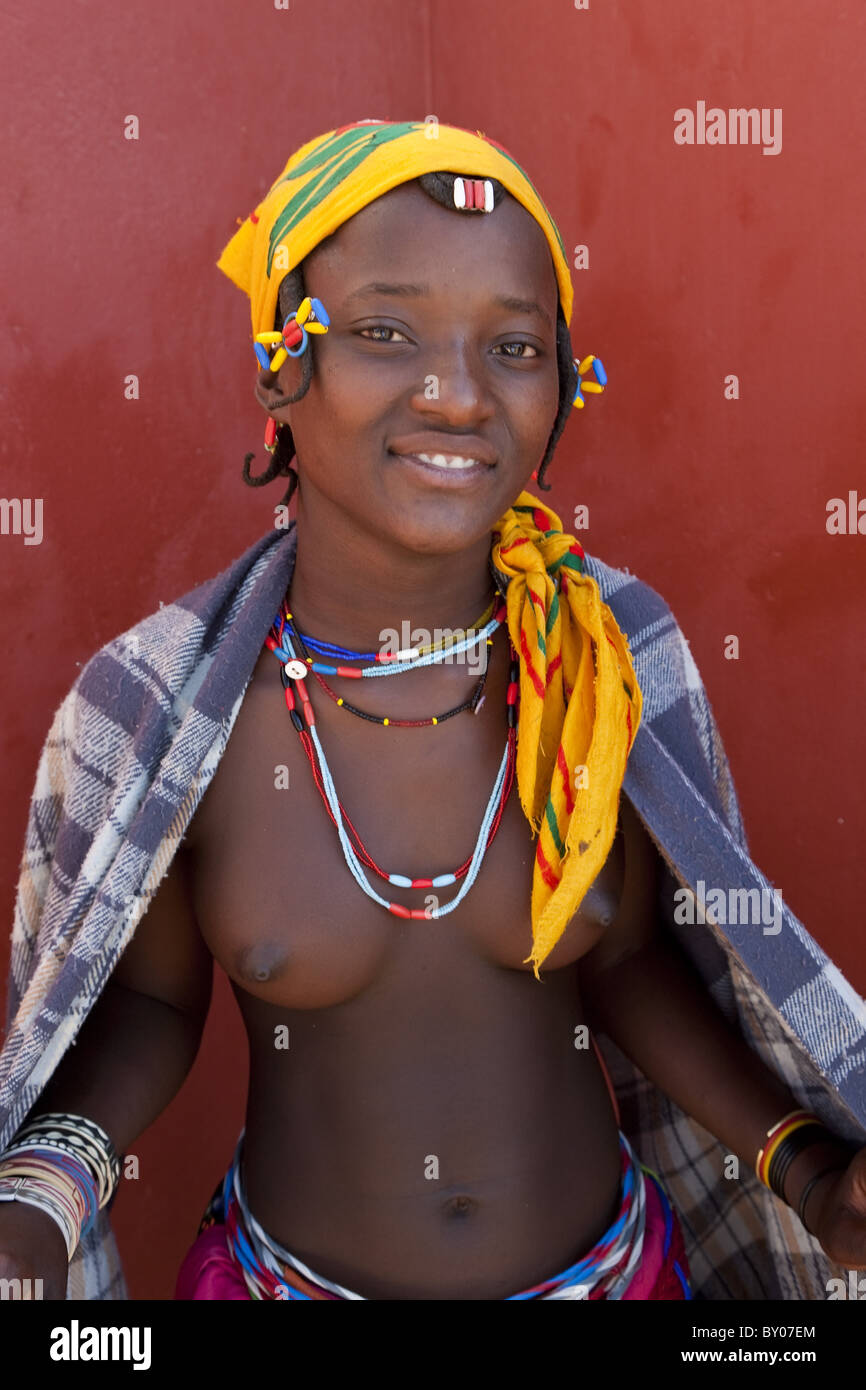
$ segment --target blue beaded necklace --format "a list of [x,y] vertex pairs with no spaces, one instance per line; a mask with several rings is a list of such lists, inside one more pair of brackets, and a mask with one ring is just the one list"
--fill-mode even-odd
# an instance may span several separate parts
[[[416,646],[405,651],[385,654],[378,652],[356,652],[341,646],[306,636],[302,642],[307,648],[324,656],[344,661],[401,662],[429,651],[451,649],[451,644],[440,643]],[[477,631],[479,624],[486,624],[499,607],[496,596],[469,629],[459,629],[451,634],[452,642],[461,633]],[[298,638],[302,636],[295,623],[286,603],[284,620],[292,636]],[[321,667],[324,673],[338,673],[337,668]],[[276,621],[279,625],[283,620],[279,613]]]
[[[420,648],[410,648],[396,658],[357,670],[309,660],[307,664],[315,671],[322,674],[334,674],[351,678],[372,678],[394,675],[444,662],[446,658],[458,655],[485,640],[495,632],[505,619],[506,613],[505,604],[500,604],[493,616],[483,628],[445,648],[440,648],[418,655]],[[288,637],[291,624],[279,613],[275,620],[275,625],[282,633],[281,638],[269,637],[265,643],[284,664],[293,659],[304,665],[296,655]],[[309,645],[311,639],[304,637],[304,644]],[[366,655],[354,658],[365,659]]]

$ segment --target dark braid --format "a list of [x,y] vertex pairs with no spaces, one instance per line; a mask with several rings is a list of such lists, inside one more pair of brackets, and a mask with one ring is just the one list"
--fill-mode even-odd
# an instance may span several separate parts
[[[537,470],[536,483],[541,490],[551,491],[551,485],[544,481],[544,475],[572,409],[576,385],[576,372],[571,336],[558,298],[557,305],[556,344],[559,385],[559,400],[557,413],[544,456]],[[298,475],[292,464],[295,458],[295,448],[290,427],[284,423],[278,427],[275,450],[265,471],[256,477],[250,476],[249,465],[255,455],[251,453],[245,456],[242,477],[249,486],[262,486],[280,476],[289,476],[289,484],[279,505],[288,506],[298,484]],[[302,302],[306,292],[302,262],[284,277],[280,285],[274,329],[280,332],[287,316]],[[454,209],[453,186],[456,175],[447,171],[423,174],[411,182],[417,182],[429,196],[442,206]],[[302,398],[309,388],[313,369],[312,334],[305,352],[301,357],[302,381],[296,393],[272,401],[272,409],[279,409]],[[490,180],[493,187],[494,208],[501,202],[507,191],[498,180]]]

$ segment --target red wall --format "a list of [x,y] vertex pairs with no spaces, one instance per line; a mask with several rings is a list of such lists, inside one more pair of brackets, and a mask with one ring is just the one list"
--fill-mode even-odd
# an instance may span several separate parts
[[[570,422],[549,473],[551,502],[569,527],[577,502],[589,505],[588,550],[636,573],[666,596],[692,645],[729,752],[756,861],[859,990],[866,993],[862,694],[866,536],[826,533],[827,500],[866,486],[863,372],[865,127],[859,118],[866,51],[866,10],[850,4],[827,17],[811,0],[730,0],[716,7],[682,0],[539,2],[291,0],[287,11],[235,0],[122,7],[102,0],[75,7],[51,0],[6,15],[3,115],[8,165],[1,260],[10,331],[2,346],[6,395],[2,495],[44,499],[42,544],[0,534],[4,816],[0,858],[4,910],[11,927],[18,862],[38,755],[54,710],[85,660],[104,642],[228,563],[268,527],[282,484],[257,494],[239,481],[244,452],[261,454],[262,414],[253,398],[247,301],[213,265],[224,244],[300,143],[358,118],[421,119],[426,115],[492,135],[516,155],[547,202],[569,248],[587,243],[591,268],[575,272],[574,350],[600,354],[611,378],[606,396]],[[198,1065],[177,1099],[136,1145],[143,1176],[119,1193],[114,1222],[134,1297],[171,1297],[175,1272],[238,1133],[245,1096],[246,1041],[222,976]],[[764,156],[760,145],[675,145],[674,111],[697,106],[782,108],[782,153]],[[140,375],[141,400],[123,400],[124,375]],[[726,635],[739,635],[740,660],[723,659]],[[140,140],[122,138],[128,115],[140,118]],[[724,399],[726,375],[739,377],[740,400]]]

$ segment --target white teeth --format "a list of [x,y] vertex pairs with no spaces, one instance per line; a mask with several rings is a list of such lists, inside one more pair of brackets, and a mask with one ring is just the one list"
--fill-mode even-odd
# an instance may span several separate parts
[[440,453],[435,455],[419,454],[415,456],[423,461],[440,467],[458,469],[468,468],[476,464],[479,460],[457,456],[448,456]]

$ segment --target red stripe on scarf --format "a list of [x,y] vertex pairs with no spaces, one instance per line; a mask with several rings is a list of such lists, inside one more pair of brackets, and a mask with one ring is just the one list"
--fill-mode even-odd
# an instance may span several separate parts
[[561,664],[561,653],[559,653],[548,666],[546,676],[546,683],[549,687],[550,681],[552,676]]
[[551,889],[555,889],[558,885],[559,877],[549,864],[542,850],[540,838],[536,850],[536,860],[540,869],[545,882]]
[[529,543],[528,537],[520,537],[520,538],[510,543],[505,547],[500,547],[500,554],[504,555],[505,554],[512,549],[520,545]]
[[538,697],[543,700],[545,696],[545,687],[542,682],[532,663],[532,658],[527,645],[524,631],[521,628],[520,637],[521,652],[527,669]]
[[566,798],[566,808],[569,814],[573,811],[575,803],[571,795],[570,778],[570,772],[565,760],[565,756],[561,744],[557,754],[557,765],[562,776]]

